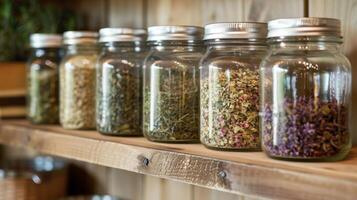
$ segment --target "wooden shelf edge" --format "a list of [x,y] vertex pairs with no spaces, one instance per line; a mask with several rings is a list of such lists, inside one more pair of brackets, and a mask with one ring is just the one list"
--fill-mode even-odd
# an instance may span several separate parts
[[[94,131],[69,131],[53,126],[33,126],[22,120],[13,120],[9,121],[2,121],[0,127],[0,144],[31,148],[39,152],[100,165],[129,171],[183,182],[218,190],[254,197],[261,197],[271,199],[313,199],[354,199],[357,195],[357,180],[353,178],[357,173],[357,158],[353,158],[346,163],[338,164],[309,164],[295,163],[301,169],[310,167],[323,170],[336,165],[341,165],[336,169],[349,170],[345,173],[351,173],[352,178],[348,179],[340,175],[334,176],[330,174],[316,173],[312,170],[300,171],[277,167],[277,165],[262,165],[258,162],[254,163],[220,159],[215,158],[204,152],[200,155],[178,151],[180,145],[175,144],[165,145],[165,150],[146,141],[141,138],[120,139],[112,137],[101,136]],[[129,144],[139,140],[138,145]],[[260,155],[260,153],[252,153],[251,156]],[[235,155],[240,153],[233,154],[227,151],[227,155]],[[282,163],[280,160],[271,163]],[[195,145],[185,147],[196,147]],[[149,148],[150,144],[154,148]],[[351,165],[352,160],[354,165]]]

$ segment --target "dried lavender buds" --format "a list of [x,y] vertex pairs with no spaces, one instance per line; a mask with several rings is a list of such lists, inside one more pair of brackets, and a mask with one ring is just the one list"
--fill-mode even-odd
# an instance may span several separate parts
[[262,114],[262,130],[263,148],[269,155],[274,157],[291,158],[312,159],[327,158],[345,153],[349,149],[350,141],[348,129],[348,111],[346,106],[341,104],[335,99],[325,101],[315,98],[300,97],[294,100],[286,98],[281,108],[276,108],[279,112],[274,111],[270,105],[265,105]]
[[95,117],[95,98],[96,68],[95,70],[96,55],[89,55],[85,56],[75,56],[64,62],[60,69],[60,122],[63,127],[69,129],[94,129],[96,124]]
[[133,63],[125,64],[114,66],[113,65],[107,66],[102,66],[102,69],[98,69],[97,80],[98,85],[97,96],[97,130],[102,133],[113,135],[142,135],[142,130],[141,126],[142,120],[141,118],[142,114],[142,95],[141,84],[142,74],[141,65],[137,66]]
[[[190,67],[182,65],[171,67],[172,69],[168,70],[163,66],[157,65],[152,65],[151,89],[148,85],[144,89],[144,134],[149,140],[163,142],[197,142],[199,139],[199,79],[197,70],[193,69]],[[172,65],[172,61],[167,63]]]
[[28,91],[27,105],[28,113],[28,117],[31,122],[37,124],[49,124],[58,123],[59,109],[58,84],[58,73],[56,68],[49,68],[45,69],[46,67],[45,65],[43,69],[36,69],[36,66],[31,66],[28,75],[28,85],[27,83]]
[[258,70],[240,67],[228,70],[223,70],[219,68],[211,68],[209,78],[201,80],[201,142],[208,147],[224,149],[259,149],[260,145],[258,126],[259,126],[259,118],[258,114],[259,108],[259,92],[258,87],[259,75]]

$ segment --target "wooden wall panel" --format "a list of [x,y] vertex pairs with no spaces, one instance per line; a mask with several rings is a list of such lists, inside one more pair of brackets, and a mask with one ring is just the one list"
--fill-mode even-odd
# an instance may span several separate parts
[[146,5],[144,0],[109,0],[108,13],[108,25],[111,27],[129,27],[140,28],[145,27],[146,23],[145,19],[145,5]]
[[[352,103],[353,101],[352,118],[355,122],[357,118],[357,0],[345,0],[341,1],[337,0],[309,0],[309,16],[318,17],[331,17],[340,19],[342,22],[342,28],[344,40],[344,52],[348,57],[351,62],[352,66]],[[354,140],[354,144],[357,145],[357,124],[352,122],[352,131]]]
[[128,200],[142,200],[143,198],[143,183],[144,175],[131,172],[123,171],[125,170],[120,170],[110,169],[110,170],[108,174],[108,179],[106,180],[108,185],[107,189],[107,193],[120,197],[123,199]]
[[232,194],[214,190],[209,189],[195,186],[194,189],[194,200],[234,200],[249,200],[251,199],[246,199],[242,196],[240,196]]
[[270,1],[262,0],[244,0],[244,21],[255,21],[266,22],[270,20],[279,18],[300,17],[304,16],[304,0],[268,0]]
[[79,29],[81,29],[98,30],[99,28],[107,26],[108,22],[108,15],[107,17],[108,9],[108,5],[107,0],[75,0],[77,1],[69,0],[64,0],[60,2],[64,4],[65,4],[66,7],[73,8],[79,16],[79,17],[84,20],[80,22],[81,27],[80,25]]
[[172,25],[176,24],[183,25],[195,25],[202,26],[208,23],[227,21],[259,21],[264,22],[274,18],[285,17],[300,17],[304,15],[304,0],[272,0],[268,1],[262,0],[223,0],[219,1],[213,0],[197,0],[193,1],[189,0],[148,0],[147,15],[147,22],[148,26],[155,25]]

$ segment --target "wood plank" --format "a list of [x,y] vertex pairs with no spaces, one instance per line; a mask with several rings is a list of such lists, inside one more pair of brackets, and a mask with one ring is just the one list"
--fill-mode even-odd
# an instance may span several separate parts
[[216,199],[223,200],[251,200],[249,199],[244,199],[244,197],[235,194],[227,193],[215,190],[211,190],[206,188],[196,186],[195,188],[194,186],[194,200],[218,200]]
[[351,199],[357,195],[357,148],[354,148],[346,160],[332,163],[310,163],[286,162],[269,159],[262,152],[222,152],[209,150],[198,144],[164,144],[150,142],[143,138],[121,137],[109,137],[101,135],[94,131],[77,131],[65,130],[57,126],[38,126],[30,125],[26,120],[3,120],[0,126],[0,143],[11,145],[31,148],[40,152],[88,162],[104,166],[121,169],[178,181],[228,192],[255,197],[286,199],[293,197],[297,199]]
[[191,185],[180,182],[168,180],[163,180],[162,182],[161,180],[162,186],[162,191],[161,196],[163,200],[169,199],[172,200],[193,200],[193,186]]
[[108,23],[109,27],[124,27],[141,28],[145,27],[145,20],[144,22],[145,17],[145,13],[144,8],[145,4],[144,0],[109,0]]
[[0,94],[3,93],[10,93],[13,91],[24,91],[26,86],[26,64],[22,62],[2,62],[0,65]]
[[[353,76],[352,85],[352,101],[357,102],[357,53],[357,0],[345,0],[341,1],[331,0],[309,0],[309,16],[316,17],[328,17],[337,18],[341,20],[342,24],[342,29],[344,41],[343,50],[349,59],[351,63],[352,67],[352,78]],[[355,119],[357,118],[357,106],[352,106],[352,118]],[[352,133],[356,133],[357,133],[357,124],[352,122]],[[354,134],[354,144],[357,144],[357,135]]]
[[283,17],[302,17],[304,14],[304,0],[273,0],[269,1],[257,0],[223,0],[219,1],[213,0],[197,0],[193,1],[187,0],[150,0],[148,3],[147,13],[148,17],[147,25],[195,25],[202,26],[209,23],[232,21],[260,21],[264,22],[268,20]]
[[304,16],[304,0],[272,0],[268,1],[262,0],[244,0],[244,20],[249,21],[253,21],[266,22],[273,19],[281,18],[300,17]]
[[4,106],[0,107],[0,119],[7,118],[18,118],[25,117],[26,115],[26,108],[23,104],[23,106]]
[[76,1],[70,0],[61,1],[61,4],[65,4],[65,7],[68,7],[73,9],[79,17],[82,20],[79,22],[79,26],[78,29],[81,30],[91,30],[96,31],[102,27],[106,27],[108,24],[108,16],[107,18],[108,10],[108,5],[107,0],[74,0]]
[[144,175],[116,169],[111,169],[109,172],[107,179],[107,193],[116,196],[120,197],[122,199],[126,199],[139,200],[143,199],[143,179]]
[[142,200],[154,200],[152,199],[159,200],[165,200],[163,199],[162,198],[162,187],[163,179],[157,178],[158,177],[149,176],[145,175],[143,179],[143,196]]

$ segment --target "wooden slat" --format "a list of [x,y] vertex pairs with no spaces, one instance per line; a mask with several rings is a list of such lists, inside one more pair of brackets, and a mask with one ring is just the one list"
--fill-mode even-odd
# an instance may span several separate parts
[[[198,144],[170,144],[152,143],[143,138],[117,137],[108,137],[101,135],[94,131],[75,131],[65,130],[57,126],[34,126],[25,121],[2,121],[0,132],[0,143],[31,148],[40,152],[88,162],[104,166],[122,169],[138,173],[151,175],[238,194],[270,198],[287,199],[293,197],[297,199],[351,199],[357,195],[357,148],[354,148],[346,160],[333,163],[306,163],[286,162],[269,159],[261,152],[222,152],[209,150]],[[145,165],[144,159],[149,159],[149,165]],[[224,172],[227,176],[221,176]]]
[[[344,40],[343,50],[349,59],[352,65],[352,100],[355,104],[357,101],[357,0],[345,0],[341,1],[331,0],[309,0],[309,16],[316,17],[328,17],[337,18],[341,20],[342,24],[342,28]],[[354,144],[357,144],[357,124],[352,122],[352,133],[354,133]],[[352,114],[352,118],[355,119],[357,118],[357,106],[353,106]]]
[[254,200],[248,198],[246,199],[242,196],[235,195],[230,193],[221,192],[221,191],[206,189],[208,188],[199,187],[195,186],[197,187],[194,187],[194,200],[218,200],[216,199],[223,200]]
[[271,19],[282,17],[302,17],[304,14],[304,7],[303,0],[272,0],[268,1],[258,0],[197,0],[193,1],[189,0],[149,0],[147,11],[148,17],[148,25],[195,25],[202,26],[206,24],[215,22],[238,21],[260,21],[264,22]]
[[109,172],[107,182],[107,193],[112,195],[117,196],[123,199],[130,200],[139,200],[143,199],[143,178],[144,176],[140,174],[129,172],[121,170],[111,169]]
[[126,27],[141,28],[145,27],[144,4],[144,0],[109,0],[109,11],[108,15],[109,25],[111,27]]
[[74,0],[76,1],[70,0],[63,0],[59,2],[62,4],[67,4],[64,6],[71,8],[72,8],[82,21],[80,21],[79,26],[79,30],[91,30],[96,31],[102,27],[104,27],[108,25],[108,16],[107,18],[108,10],[108,5],[106,0]]
[[26,64],[21,62],[3,62],[1,63],[0,64],[0,95],[3,93],[11,93],[14,91],[23,91],[25,90],[26,82]]
[[26,107],[24,106],[3,106],[1,107],[0,108],[0,119],[7,118],[14,118],[25,117],[26,115]]

